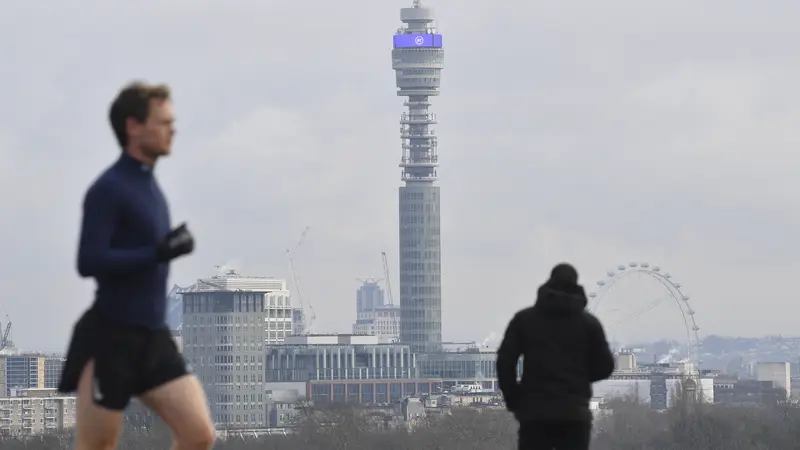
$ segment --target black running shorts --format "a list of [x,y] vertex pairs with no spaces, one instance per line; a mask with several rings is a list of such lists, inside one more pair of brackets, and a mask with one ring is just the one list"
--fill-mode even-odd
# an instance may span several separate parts
[[63,369],[59,388],[59,392],[68,393],[77,391],[80,375],[88,362],[94,360],[93,400],[97,404],[110,410],[124,410],[131,399],[190,373],[189,369],[178,349],[168,329],[153,329],[133,326],[110,324],[98,317],[96,312],[90,309],[75,325]]

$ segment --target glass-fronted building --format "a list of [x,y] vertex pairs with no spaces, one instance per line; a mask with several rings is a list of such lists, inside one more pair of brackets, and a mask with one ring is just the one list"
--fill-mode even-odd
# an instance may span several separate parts
[[420,377],[425,378],[442,378],[443,388],[446,390],[456,385],[473,384],[480,384],[484,389],[497,391],[496,352],[477,348],[472,348],[459,351],[449,351],[416,355],[416,359]]
[[377,336],[341,335],[307,335],[287,337],[284,345],[269,346],[266,351],[266,382],[305,382],[319,380],[361,380],[384,379],[415,379],[419,377],[415,357],[407,345],[388,343],[380,343]]
[[65,361],[64,358],[58,357],[46,357],[44,360],[44,388],[49,389],[57,389],[61,376],[62,369]]
[[377,336],[346,335],[308,335],[287,337],[284,345],[271,346],[266,349],[266,381],[272,383],[306,383],[306,397],[315,402],[353,402],[365,404],[387,403],[398,401],[407,396],[441,392],[441,380],[420,377],[415,356],[408,345],[381,342]]
[[442,380],[430,379],[395,379],[391,380],[372,380],[366,381],[362,380],[350,381],[343,380],[333,381],[312,381],[307,383],[307,397],[317,404],[332,402],[339,403],[379,404],[396,403],[409,396],[419,396],[427,394],[438,394],[442,392]]
[[8,355],[0,355],[0,386],[3,396],[11,396],[13,391],[24,389],[37,388],[42,389],[47,388],[51,389],[57,387],[59,382],[64,359],[58,356],[35,354],[12,354]]

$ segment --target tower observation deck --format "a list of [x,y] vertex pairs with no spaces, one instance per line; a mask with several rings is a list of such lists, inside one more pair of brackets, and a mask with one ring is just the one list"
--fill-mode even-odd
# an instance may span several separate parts
[[439,95],[440,79],[443,63],[442,35],[437,33],[432,10],[422,6],[421,0],[414,0],[413,7],[401,9],[400,17],[404,25],[395,33],[392,54],[392,64],[396,74],[397,96],[406,97],[404,105],[407,109],[400,117],[400,133],[402,152],[400,163],[402,185],[399,189],[399,233],[400,341],[411,346],[413,352],[435,352],[440,350],[442,339],[441,298],[440,188],[436,186],[438,161],[437,139],[432,126],[437,123],[435,115],[430,112],[430,97]]

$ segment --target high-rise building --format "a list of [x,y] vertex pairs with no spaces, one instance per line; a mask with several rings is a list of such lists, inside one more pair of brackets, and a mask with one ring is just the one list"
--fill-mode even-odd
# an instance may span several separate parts
[[411,346],[413,352],[439,351],[442,340],[441,297],[440,187],[436,186],[438,161],[437,139],[432,126],[438,122],[430,109],[430,97],[438,96],[444,55],[441,35],[436,32],[433,10],[422,6],[420,0],[415,0],[412,7],[401,9],[400,17],[404,25],[395,33],[392,54],[392,66],[396,73],[397,95],[408,99],[403,104],[408,110],[401,115],[400,130],[402,143],[401,178],[404,185],[399,188],[399,270],[401,320],[400,325],[400,341]]
[[[169,327],[173,332],[173,336],[180,337],[183,323],[183,294],[200,290],[207,290],[214,287],[214,283],[218,284],[223,279],[227,280],[238,275],[233,271],[228,271],[227,275],[201,280],[196,284],[184,287],[176,285],[171,289],[167,297],[168,301],[167,314],[167,323]],[[303,334],[306,330],[305,314],[301,306],[294,306],[293,312],[293,327],[292,334]],[[264,278],[256,278],[261,288],[272,288],[276,286],[274,279]],[[237,286],[236,289],[254,287],[252,280],[245,286]],[[228,289],[227,283],[230,281],[223,281],[222,287]],[[285,283],[280,286],[285,286]]]
[[400,308],[392,304],[386,304],[385,300],[384,291],[381,287],[378,280],[369,279],[363,281],[356,294],[356,320],[352,328],[353,335],[375,335],[383,342],[399,342],[400,315]]
[[263,427],[267,422],[267,405],[264,394],[264,355],[266,346],[282,343],[285,337],[293,333],[293,308],[285,280],[262,277],[244,277],[232,272],[225,275],[199,280],[194,291],[183,293],[182,347],[184,356],[191,365],[206,390],[214,419],[218,427],[229,429]]
[[380,285],[378,280],[369,279],[362,281],[362,285],[358,289],[356,293],[356,305],[357,313],[373,310],[385,306],[385,295],[384,291]]
[[[204,292],[260,292],[264,294],[264,300],[258,312],[264,312],[266,319],[263,323],[267,331],[265,345],[282,343],[284,337],[294,334],[293,322],[296,316],[286,280],[267,277],[243,276],[232,270],[222,275],[198,280],[193,291],[183,293],[184,302],[188,295],[192,294],[192,298],[196,299],[195,293]],[[187,323],[186,313],[187,309],[184,304],[184,330]],[[183,333],[185,346],[190,343],[185,339],[187,334]]]

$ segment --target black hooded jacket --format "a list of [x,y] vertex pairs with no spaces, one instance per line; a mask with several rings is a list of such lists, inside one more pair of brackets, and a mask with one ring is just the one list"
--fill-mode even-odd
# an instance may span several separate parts
[[[521,421],[536,420],[559,421],[592,421],[588,403],[592,396],[592,383],[608,378],[614,370],[614,360],[602,326],[596,317],[586,310],[587,298],[583,288],[578,284],[557,285],[549,281],[538,290],[538,297],[534,306],[519,311],[510,322],[498,352],[497,365],[499,384],[508,409]],[[517,366],[520,355],[523,359],[523,372],[521,381],[517,382]]]

